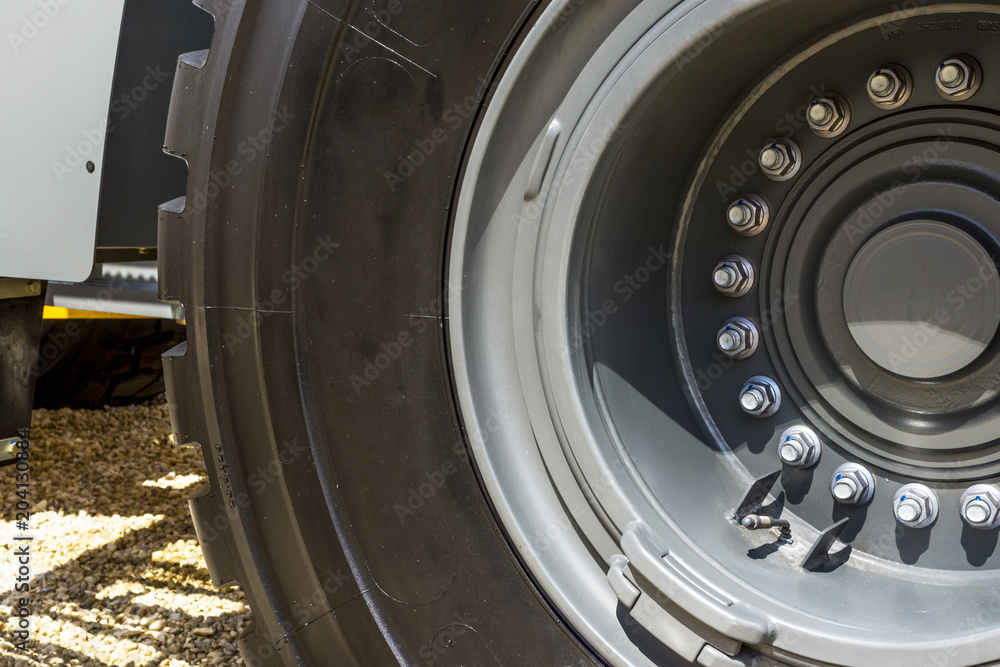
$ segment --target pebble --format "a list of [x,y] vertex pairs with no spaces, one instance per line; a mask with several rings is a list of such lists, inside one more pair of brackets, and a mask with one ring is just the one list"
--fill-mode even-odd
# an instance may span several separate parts
[[[32,501],[31,529],[38,549],[33,572],[32,611],[36,630],[27,652],[18,651],[8,640],[15,597],[11,588],[0,590],[0,665],[32,666],[98,664],[133,667],[157,665],[242,665],[234,639],[251,620],[240,589],[214,590],[187,510],[187,499],[204,481],[204,465],[200,450],[172,445],[169,417],[163,401],[140,406],[86,410],[35,411],[33,418],[31,455]],[[13,468],[1,468],[0,473],[0,519],[10,518],[3,499],[14,496]],[[0,521],[1,534],[16,534],[13,521]],[[195,481],[190,487],[178,488],[177,479]]]

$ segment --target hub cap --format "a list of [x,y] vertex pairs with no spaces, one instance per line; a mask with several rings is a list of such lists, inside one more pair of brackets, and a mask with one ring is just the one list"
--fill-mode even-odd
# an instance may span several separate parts
[[849,329],[855,341],[870,359],[886,370],[913,379],[939,378],[960,371],[977,359],[994,339],[1000,319],[1000,283],[996,268],[983,246],[968,234],[946,223],[915,221],[892,226],[868,241],[854,259],[848,271],[844,291],[844,308]]

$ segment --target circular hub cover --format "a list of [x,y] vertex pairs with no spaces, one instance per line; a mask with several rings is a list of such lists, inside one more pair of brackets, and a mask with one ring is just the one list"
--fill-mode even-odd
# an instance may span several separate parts
[[943,377],[965,368],[981,355],[995,335],[1000,321],[1000,283],[996,268],[984,248],[968,234],[950,225],[928,221],[913,221],[891,227],[873,238],[864,246],[851,265],[844,289],[844,307],[850,332],[863,352],[882,368],[909,378],[924,379]]

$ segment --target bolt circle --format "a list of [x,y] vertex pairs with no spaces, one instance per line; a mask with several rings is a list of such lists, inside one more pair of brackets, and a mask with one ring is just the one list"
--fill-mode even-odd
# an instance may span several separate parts
[[944,98],[953,101],[965,101],[977,93],[981,86],[982,80],[982,70],[977,60],[968,55],[962,54],[957,54],[943,61],[937,69],[935,79],[937,90]]
[[798,172],[802,164],[801,153],[797,145],[789,139],[781,139],[764,147],[759,154],[759,163],[765,176],[775,181],[786,181],[792,179]]
[[882,71],[877,71],[869,81],[869,91],[875,96],[881,99],[891,96],[894,91],[895,83],[891,77]]
[[728,330],[720,334],[718,341],[720,347],[723,351],[730,352],[739,348],[742,344],[742,337],[736,332],[732,330]]
[[829,93],[813,101],[810,105],[808,110],[807,119],[810,129],[819,136],[826,138],[832,138],[841,135],[848,129],[852,115],[851,107],[848,101],[840,95],[833,93]]
[[896,516],[900,521],[905,523],[914,521],[919,517],[920,511],[920,507],[918,503],[911,499],[904,499],[896,509]]
[[715,287],[721,294],[731,297],[741,297],[749,293],[755,283],[755,271],[749,260],[741,256],[733,255],[722,259],[717,264],[712,273],[712,280]]
[[739,397],[739,403],[744,412],[751,416],[763,419],[773,416],[781,406],[781,392],[776,382],[770,378],[763,376],[756,376],[749,379],[742,387]]
[[936,521],[939,511],[939,502],[936,492],[923,484],[907,484],[897,491],[893,504],[893,512],[898,523],[908,527],[918,529],[927,527]]
[[758,347],[760,337],[756,325],[749,320],[739,317],[728,320],[718,332],[716,341],[718,349],[729,357],[738,360],[747,359],[755,353]]
[[730,207],[728,211],[728,218],[731,225],[737,228],[741,228],[748,224],[752,221],[753,214],[750,208],[741,200]]
[[877,107],[884,110],[891,110],[899,108],[909,101],[913,91],[912,77],[907,69],[897,64],[887,64],[874,71],[870,76],[867,83],[867,90],[870,101]]
[[857,484],[852,480],[844,478],[846,479],[841,479],[836,482],[833,489],[833,494],[837,499],[845,502],[851,499],[857,492]]
[[828,101],[824,100],[817,100],[810,105],[809,112],[809,118],[815,125],[823,125],[829,123],[834,117],[835,111]]
[[760,160],[761,164],[765,169],[772,170],[779,170],[785,162],[785,157],[781,151],[775,147],[767,147],[761,153]]
[[713,279],[716,286],[724,289],[732,287],[737,284],[739,277],[735,270],[729,266],[725,266],[716,270],[713,276]]
[[805,469],[813,466],[819,461],[822,450],[822,444],[817,434],[809,427],[802,425],[797,425],[784,430],[779,439],[778,454],[783,463],[792,467]]
[[876,483],[873,474],[865,467],[855,463],[844,463],[834,471],[830,486],[831,494],[838,503],[853,506],[863,505],[870,501],[873,497]]
[[960,513],[966,524],[973,528],[981,530],[991,530],[1000,526],[1000,489],[990,484],[977,484],[968,488],[963,494],[960,500]]
[[727,210],[727,221],[731,228],[740,235],[748,237],[755,236],[763,232],[769,222],[770,212],[767,204],[760,196],[748,194],[730,204]]
[[747,412],[758,410],[765,404],[766,398],[762,391],[755,387],[751,387],[743,392],[740,398],[741,405]]
[[941,82],[946,88],[955,89],[964,83],[966,78],[965,72],[961,68],[954,64],[947,64],[941,66],[938,76]]

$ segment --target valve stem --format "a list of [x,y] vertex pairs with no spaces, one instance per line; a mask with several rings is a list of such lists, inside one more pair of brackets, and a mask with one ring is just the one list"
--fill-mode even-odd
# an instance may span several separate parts
[[788,520],[781,519],[753,514],[748,514],[742,518],[741,525],[750,530],[773,529],[778,538],[778,541],[784,544],[788,544],[792,542],[791,526]]

